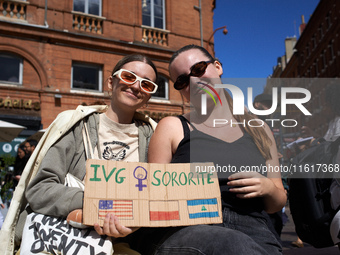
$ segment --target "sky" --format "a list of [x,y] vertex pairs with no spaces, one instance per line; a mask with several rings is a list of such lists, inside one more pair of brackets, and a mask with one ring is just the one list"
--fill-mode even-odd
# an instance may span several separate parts
[[[299,26],[301,23],[301,15],[304,15],[306,24],[319,2],[319,0],[216,0],[216,7],[214,11],[214,29],[227,25],[228,34],[224,36],[222,28],[214,33],[215,55],[222,62],[224,72],[222,78],[264,78],[262,79],[254,79],[256,86],[253,87],[255,95],[262,93],[263,89],[262,82],[267,77],[272,74],[273,68],[277,63],[277,58],[285,54],[284,41],[287,37],[299,37]],[[241,90],[245,91],[244,86]]]

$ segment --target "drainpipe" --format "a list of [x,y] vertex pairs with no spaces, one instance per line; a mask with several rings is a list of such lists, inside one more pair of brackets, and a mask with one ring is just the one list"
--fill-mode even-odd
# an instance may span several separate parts
[[200,31],[201,43],[201,47],[203,47],[203,33],[202,18],[202,13],[201,4],[201,0],[199,0],[199,6],[194,6],[195,9],[199,11],[200,23]]
[[49,27],[47,21],[47,10],[48,0],[45,0],[45,12],[44,21],[44,25],[48,28]]

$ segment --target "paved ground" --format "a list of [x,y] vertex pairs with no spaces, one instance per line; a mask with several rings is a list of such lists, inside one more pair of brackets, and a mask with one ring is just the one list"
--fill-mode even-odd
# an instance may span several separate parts
[[287,208],[286,206],[286,213],[289,218],[289,222],[283,227],[281,238],[283,242],[283,254],[286,255],[339,255],[340,253],[338,247],[331,247],[327,248],[317,249],[305,243],[303,248],[299,248],[291,246],[291,242],[296,240],[297,238],[293,221],[290,214],[289,207]]

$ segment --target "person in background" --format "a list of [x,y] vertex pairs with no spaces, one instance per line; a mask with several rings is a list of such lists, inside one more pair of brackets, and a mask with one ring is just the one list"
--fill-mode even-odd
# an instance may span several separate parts
[[22,173],[24,169],[29,158],[29,156],[25,151],[25,146],[24,144],[20,144],[18,148],[17,154],[14,165],[13,178],[13,190],[16,187],[20,179]]
[[[215,102],[221,99],[221,103],[215,104],[211,98],[207,97],[206,115],[201,115],[201,95],[203,90],[222,83],[220,77],[224,71],[221,64],[217,61],[202,47],[195,45],[187,45],[174,53],[170,61],[169,70],[171,79],[174,83],[174,87],[193,105],[192,112],[176,117],[165,117],[159,123],[150,143],[149,150],[149,163],[172,163],[213,162],[221,166],[235,166],[239,171],[242,166],[257,166],[264,165],[279,166],[277,149],[270,128],[266,125],[260,128],[252,128],[248,126],[224,124],[217,127],[213,125],[215,118],[230,120],[235,123],[257,117],[246,113],[242,115],[233,115],[231,111],[232,99],[225,89],[216,89]],[[265,218],[261,212],[273,213],[281,210],[285,204],[287,198],[282,183],[280,173],[269,171],[267,176],[254,172],[218,173],[222,199],[223,225],[200,225],[184,227],[156,229],[144,238],[145,246],[154,248],[143,254],[251,254],[282,254],[282,247],[274,235],[269,229]]]
[[38,143],[35,139],[29,139],[25,141],[24,146],[25,152],[27,155],[31,155],[36,147]]

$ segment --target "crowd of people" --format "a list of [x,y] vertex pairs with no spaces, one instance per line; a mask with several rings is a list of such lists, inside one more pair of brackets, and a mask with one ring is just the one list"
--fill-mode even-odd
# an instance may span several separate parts
[[[272,130],[265,124],[261,129],[238,125],[234,126],[222,125],[216,129],[212,121],[217,118],[231,120],[239,123],[255,116],[247,112],[243,115],[234,115],[232,111],[232,98],[225,89],[216,89],[216,95],[222,103],[216,105],[212,99],[207,99],[206,114],[201,114],[201,100],[202,88],[221,83],[221,77],[223,70],[221,63],[202,47],[194,45],[187,45],[174,53],[170,61],[169,68],[170,77],[175,87],[192,106],[191,112],[178,116],[165,117],[157,124],[149,117],[137,112],[139,108],[143,107],[157,90],[157,69],[151,60],[143,55],[127,55],[116,64],[107,80],[107,85],[111,99],[109,106],[79,106],[76,110],[61,113],[54,122],[64,128],[60,135],[55,134],[47,136],[38,145],[39,152],[32,154],[38,159],[32,168],[37,167],[38,171],[25,190],[25,196],[29,205],[24,209],[26,222],[23,228],[20,254],[29,254],[38,247],[32,244],[42,243],[39,252],[56,254],[64,250],[88,253],[90,248],[94,253],[112,254],[114,245],[126,242],[132,250],[124,250],[129,254],[193,254],[283,254],[279,236],[284,222],[282,210],[287,202],[287,190],[279,172],[269,171],[265,174],[246,172],[219,174],[218,179],[221,192],[223,223],[216,225],[200,225],[180,227],[146,228],[126,227],[119,222],[119,218],[111,212],[106,215],[103,226],[96,223],[92,229],[82,224],[81,220],[74,225],[66,219],[82,213],[84,192],[83,187],[75,187],[70,184],[69,178],[82,181],[86,173],[85,162],[87,158],[135,162],[168,163],[213,162],[220,165],[248,166],[263,165],[279,166],[282,155],[278,152]],[[19,146],[13,174],[13,189],[17,185],[28,159],[37,146],[36,141],[28,140]],[[67,244],[60,236],[41,237],[42,222],[53,222],[52,225],[45,224],[42,231],[50,233],[58,231],[59,226],[67,226],[67,239],[76,241]],[[254,107],[258,109],[268,109],[268,96],[263,95],[255,100]],[[71,128],[64,122],[72,117],[73,124]],[[75,245],[79,242],[88,243],[89,247]],[[44,146],[44,153],[39,148]],[[76,232],[71,230],[80,227]],[[332,137],[340,135],[332,133]]]

